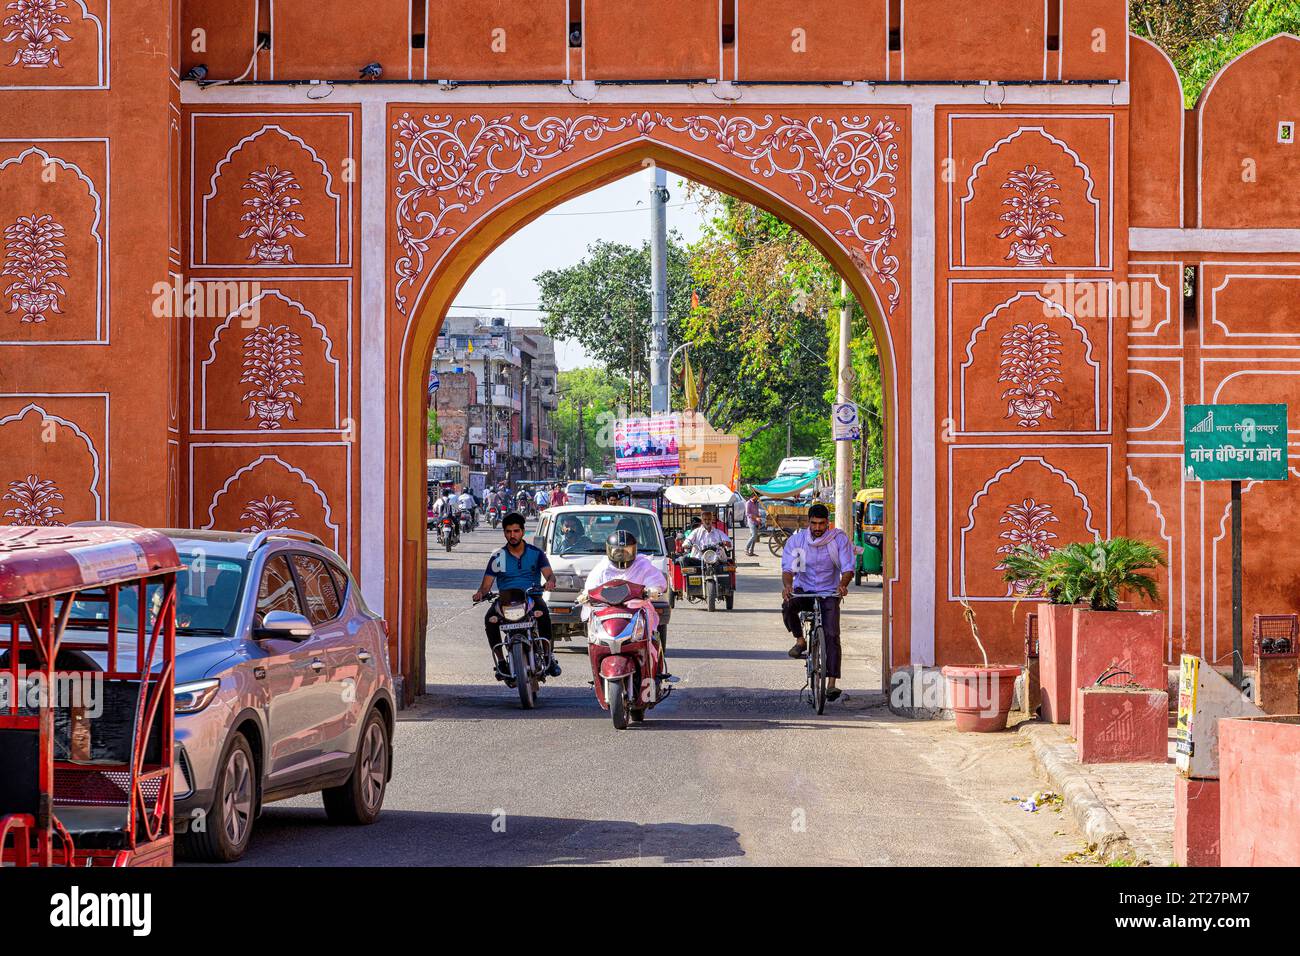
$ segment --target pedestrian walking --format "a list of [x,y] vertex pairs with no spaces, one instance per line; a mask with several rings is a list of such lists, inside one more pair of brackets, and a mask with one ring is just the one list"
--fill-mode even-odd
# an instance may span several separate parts
[[745,513],[746,523],[749,529],[749,537],[746,543],[745,552],[748,556],[755,556],[755,550],[759,537],[759,533],[763,523],[763,519],[758,492],[753,492],[745,504]]

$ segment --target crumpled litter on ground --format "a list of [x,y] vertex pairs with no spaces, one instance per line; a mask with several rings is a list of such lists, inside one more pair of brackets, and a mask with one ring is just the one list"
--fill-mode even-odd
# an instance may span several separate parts
[[1026,798],[1015,796],[1009,798],[1008,802],[1015,803],[1023,810],[1027,812],[1036,812],[1044,806],[1049,806],[1055,811],[1059,813],[1063,805],[1063,798],[1058,794],[1052,791],[1037,791]]

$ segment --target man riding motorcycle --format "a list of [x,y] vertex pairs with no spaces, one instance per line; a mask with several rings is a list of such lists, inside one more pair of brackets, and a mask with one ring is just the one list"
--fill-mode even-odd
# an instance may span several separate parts
[[439,537],[441,541],[443,519],[450,517],[456,531],[459,535],[460,530],[456,507],[455,507],[451,496],[440,489],[437,497],[430,507],[438,532]]
[[[599,561],[588,575],[584,585],[584,595],[603,584],[613,580],[621,580],[666,592],[668,584],[665,575],[646,557],[638,553],[638,544],[635,534],[628,530],[619,530],[610,535],[606,542],[606,556]],[[649,629],[656,636],[652,646],[661,658],[664,653],[659,634],[659,615],[650,600],[632,600],[627,603],[631,609],[646,609]]]
[[460,494],[456,499],[456,506],[461,513],[468,515],[468,520],[462,523],[467,525],[471,531],[475,524],[475,518],[477,506],[477,502],[467,487],[463,487]]
[[[799,614],[812,609],[812,601],[820,600],[825,648],[827,683],[826,700],[833,701],[842,694],[836,683],[840,675],[841,655],[840,632],[840,601],[846,594],[854,573],[854,552],[848,537],[842,530],[830,527],[828,509],[823,504],[814,504],[809,509],[808,528],[797,531],[785,544],[782,553],[782,612],[784,624],[797,641],[788,654],[794,659],[806,655],[807,647]],[[839,598],[822,598],[800,597],[800,592],[827,593],[837,590]]]
[[716,523],[716,514],[711,511],[704,511],[701,524],[688,533],[682,543],[684,555],[682,562],[684,567],[700,567],[702,563],[702,556],[704,552],[711,549],[724,548],[729,551],[732,547],[732,542],[724,529]]
[[[490,556],[480,587],[473,595],[473,602],[482,602],[495,584],[498,592],[510,589],[528,590],[538,588],[545,577],[544,590],[554,591],[556,583],[548,558],[543,550],[524,542],[524,520],[522,515],[512,512],[505,517],[502,526],[506,544]],[[499,623],[493,623],[494,609],[489,607],[484,624],[498,674],[505,675],[510,671],[504,656]],[[546,601],[535,601],[535,610],[541,610],[541,615],[537,620],[538,634],[550,643],[552,635],[552,625]],[[560,677],[561,669],[552,652],[548,674],[553,677]]]

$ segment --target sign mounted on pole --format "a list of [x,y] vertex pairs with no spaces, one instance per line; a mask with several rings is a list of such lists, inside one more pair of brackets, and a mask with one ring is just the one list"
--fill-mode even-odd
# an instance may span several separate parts
[[1282,404],[1237,404],[1233,405],[1187,405],[1184,409],[1184,455],[1185,475],[1188,480],[1227,481],[1286,480],[1288,467],[1287,452],[1287,406]]
[[1283,404],[1235,404],[1231,405],[1184,405],[1184,472],[1186,480],[1231,481],[1232,596],[1233,684],[1240,690],[1244,680],[1243,628],[1243,568],[1242,482],[1247,481],[1282,481],[1288,478],[1287,438],[1287,406]]
[[835,441],[856,441],[861,439],[861,430],[857,405],[851,402],[835,404],[833,408],[833,436]]

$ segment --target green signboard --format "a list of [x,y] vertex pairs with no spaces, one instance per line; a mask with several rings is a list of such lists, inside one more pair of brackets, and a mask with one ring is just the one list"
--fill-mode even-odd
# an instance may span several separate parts
[[1184,459],[1185,475],[1188,480],[1219,481],[1286,480],[1288,470],[1287,447],[1287,406],[1283,404],[1233,404],[1229,405],[1188,405],[1184,407]]

